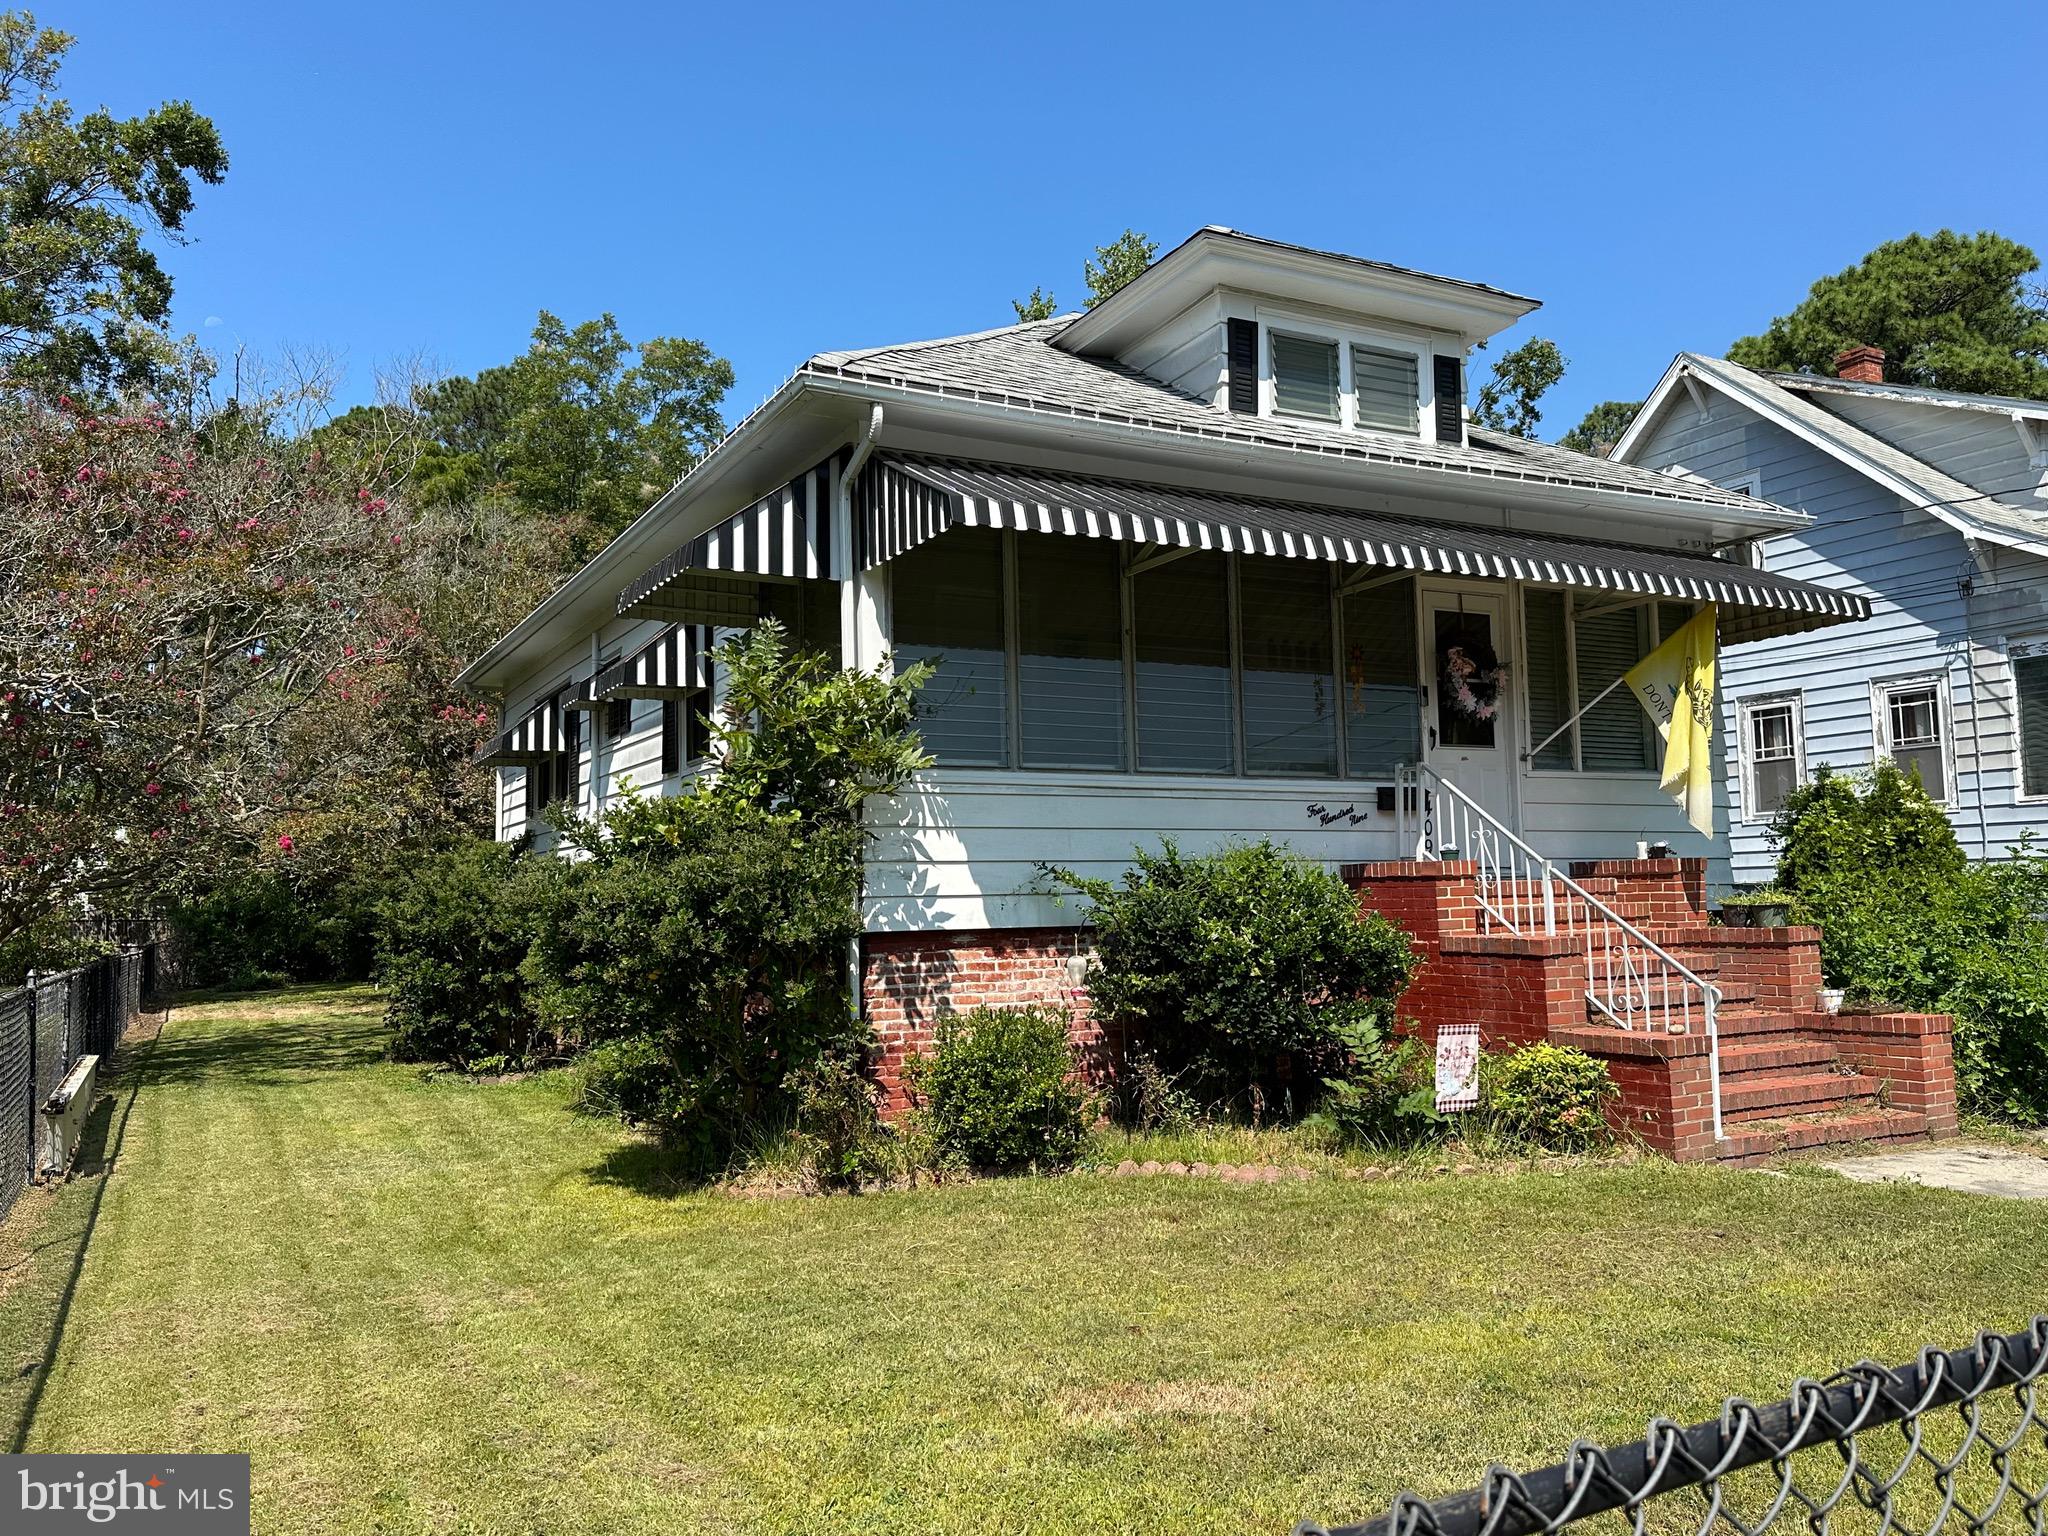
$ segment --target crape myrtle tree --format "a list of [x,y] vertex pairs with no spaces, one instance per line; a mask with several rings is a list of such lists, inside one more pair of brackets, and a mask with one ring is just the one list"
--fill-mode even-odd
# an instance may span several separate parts
[[268,413],[244,402],[178,419],[152,405],[103,414],[62,396],[48,403],[18,389],[0,397],[0,864],[0,943],[47,912],[157,901],[254,858],[284,859],[300,851],[292,818],[334,813],[388,780],[393,737],[404,737],[416,759],[463,760],[483,725],[475,708],[445,692],[445,661],[422,621],[420,523],[270,430]]

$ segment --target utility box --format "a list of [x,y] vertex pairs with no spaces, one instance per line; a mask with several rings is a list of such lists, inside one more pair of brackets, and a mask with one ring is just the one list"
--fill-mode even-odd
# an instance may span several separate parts
[[44,1102],[38,1119],[36,1153],[36,1176],[42,1180],[61,1176],[69,1167],[96,1096],[98,1055],[81,1056],[56,1090]]

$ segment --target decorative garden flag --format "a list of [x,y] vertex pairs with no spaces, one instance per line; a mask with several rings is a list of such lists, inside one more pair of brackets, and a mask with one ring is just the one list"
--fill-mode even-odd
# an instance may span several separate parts
[[1478,1101],[1477,1067],[1480,1053],[1479,1025],[1471,1023],[1447,1023],[1439,1026],[1436,1036],[1436,1108],[1439,1112],[1476,1108]]
[[1623,680],[1655,721],[1664,746],[1660,787],[1677,799],[1692,826],[1710,838],[1714,833],[1711,749],[1715,712],[1717,607],[1710,603],[1627,673]]

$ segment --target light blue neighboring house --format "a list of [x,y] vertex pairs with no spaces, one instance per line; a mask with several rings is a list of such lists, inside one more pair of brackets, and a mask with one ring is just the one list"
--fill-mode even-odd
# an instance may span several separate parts
[[1689,475],[1811,515],[1810,526],[1717,551],[1764,570],[1868,597],[1869,619],[1726,650],[1721,663],[1733,876],[1741,885],[1769,881],[1774,866],[1767,825],[1788,792],[1822,764],[1850,770],[1886,753],[1918,770],[1973,858],[1998,859],[2030,832],[2048,846],[2048,403],[1888,384],[1876,349],[1856,348],[1838,358],[1838,377],[1760,372],[1692,352],[1678,355],[1611,457],[1635,466]]

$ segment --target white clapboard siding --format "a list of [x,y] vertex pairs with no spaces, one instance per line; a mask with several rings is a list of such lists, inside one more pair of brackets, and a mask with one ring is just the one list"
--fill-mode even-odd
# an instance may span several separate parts
[[1119,357],[1120,362],[1208,403],[1214,402],[1222,386],[1225,370],[1225,338],[1223,321],[1218,307],[1213,301],[1195,305],[1173,321],[1151,333]]
[[[1826,764],[1845,770],[1869,765],[1877,748],[1871,701],[1874,679],[1936,673],[1946,680],[1950,702],[1949,733],[1955,781],[1948,814],[1965,848],[1973,857],[2000,857],[2024,830],[2048,836],[2048,807],[2018,803],[2017,743],[2002,639],[2030,631],[2048,637],[2048,615],[2040,596],[2048,562],[2007,550],[1996,551],[1991,578],[1979,571],[1968,598],[1960,580],[1974,568],[1962,536],[1927,513],[1909,509],[1866,477],[1722,396],[1704,419],[1690,400],[1674,401],[1635,458],[1649,468],[1683,467],[1722,485],[1735,485],[1756,472],[1761,496],[1813,516],[1814,528],[1764,542],[1769,571],[1868,596],[1873,606],[1869,620],[1729,648],[1721,658],[1724,734],[1733,740],[1739,704],[1746,697],[1795,692],[1801,697],[1807,770]],[[1730,839],[1734,879],[1746,884],[1769,880],[1776,860],[1763,823],[1735,818]],[[1727,787],[1740,818],[1739,765],[1731,753]],[[1966,465],[1958,461],[1941,466],[1967,480]]]

